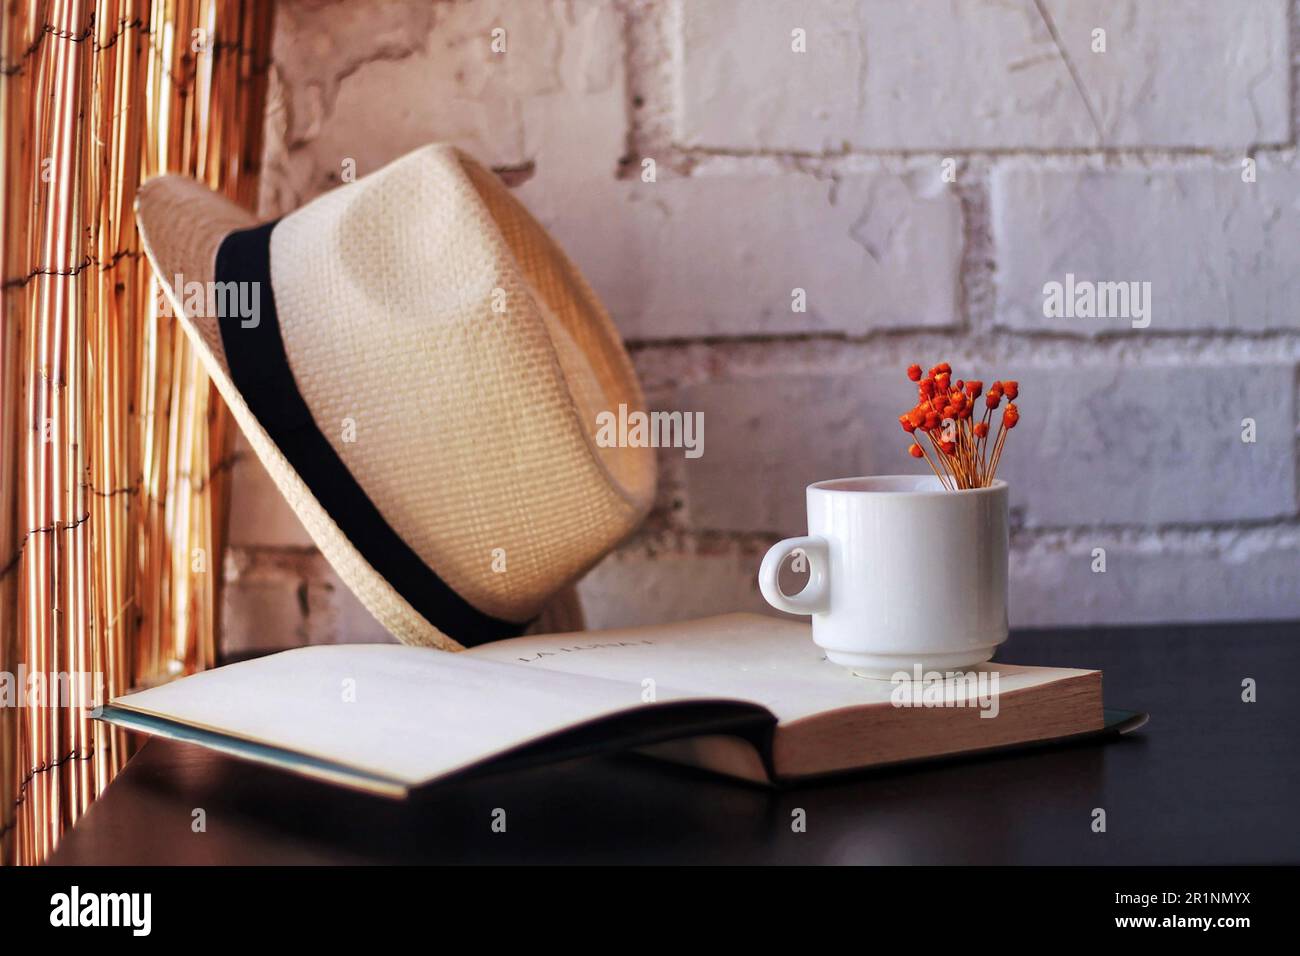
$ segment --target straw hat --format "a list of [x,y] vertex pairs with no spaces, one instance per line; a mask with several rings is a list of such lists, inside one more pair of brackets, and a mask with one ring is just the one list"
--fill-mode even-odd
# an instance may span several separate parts
[[279,219],[259,225],[251,214],[192,179],[164,175],[141,186],[136,207],[144,247],[185,330],[255,451],[327,559],[375,617],[402,642],[455,649],[518,633],[552,596],[576,580],[637,525],[651,505],[655,480],[652,449],[598,446],[594,439],[598,412],[645,404],[628,357],[607,313],[577,269],[495,175],[452,146],[426,146]]

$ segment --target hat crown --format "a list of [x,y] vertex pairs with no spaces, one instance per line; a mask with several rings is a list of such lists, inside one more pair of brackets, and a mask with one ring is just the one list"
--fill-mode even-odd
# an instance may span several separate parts
[[[576,578],[613,542],[591,548],[591,530],[608,522],[624,529],[648,511],[654,488],[653,453],[646,448],[604,448],[593,441],[599,411],[645,405],[633,371],[604,309],[579,274],[495,175],[452,147],[430,145],[318,198],[283,219],[271,235],[271,276],[288,363],[319,429],[389,523],[439,576],[483,611],[512,619],[533,614],[550,594],[556,573]],[[502,555],[507,571],[483,574]]]

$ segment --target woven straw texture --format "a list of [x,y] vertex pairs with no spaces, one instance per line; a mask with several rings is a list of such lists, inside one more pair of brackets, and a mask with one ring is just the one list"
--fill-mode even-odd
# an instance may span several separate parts
[[[651,449],[596,447],[593,438],[598,411],[645,405],[629,360],[605,310],[575,267],[494,175],[452,147],[429,145],[284,217],[271,235],[271,272],[280,324],[293,376],[319,428],[391,526],[442,579],[481,611],[513,622],[532,618],[552,596],[578,578],[640,522],[654,497],[654,463]],[[216,318],[189,315],[182,319],[247,438],[324,555],[377,619],[402,642],[456,649],[459,645],[425,621],[354,549],[259,425],[229,378]],[[137,206],[146,249],[180,315],[184,291],[171,288],[178,274],[184,282],[211,281],[216,250],[226,233],[255,224],[247,213],[189,179],[162,176],[141,188]]]

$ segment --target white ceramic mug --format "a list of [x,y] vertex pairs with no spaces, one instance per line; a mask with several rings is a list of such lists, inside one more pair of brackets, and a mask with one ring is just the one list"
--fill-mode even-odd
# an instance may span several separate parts
[[[987,661],[1007,636],[1008,486],[998,479],[988,488],[947,491],[934,476],[878,476],[823,481],[807,486],[808,535],[779,541],[765,556],[758,575],[761,593],[773,607],[789,613],[811,615],[814,641],[825,650],[827,658],[864,676],[888,679],[897,672],[959,670]],[[797,550],[806,555],[810,574],[806,587],[796,595],[785,595],[777,579],[784,560]]]

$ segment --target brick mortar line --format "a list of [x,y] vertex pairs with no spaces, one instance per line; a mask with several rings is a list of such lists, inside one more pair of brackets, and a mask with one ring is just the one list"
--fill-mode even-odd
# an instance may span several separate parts
[[314,545],[236,544],[231,544],[227,546],[228,553],[259,557],[266,555],[277,557],[309,557],[319,554],[319,549]]
[[[1296,492],[1297,500],[1300,500],[1300,423],[1297,423],[1296,432],[1296,439],[1293,444],[1293,451],[1294,473],[1297,484]],[[1300,416],[1300,364],[1294,368],[1293,399],[1298,416]]]
[[639,176],[639,159],[654,153],[654,144],[671,140],[674,121],[674,89],[676,74],[672,51],[672,20],[675,14],[670,5],[646,0],[615,0],[614,7],[622,17],[621,32],[627,116],[625,133],[626,153],[619,178],[633,179]]
[[873,160],[936,161],[946,158],[983,160],[992,163],[1013,159],[1041,160],[1054,158],[1112,160],[1135,160],[1144,163],[1166,161],[1173,163],[1192,159],[1229,160],[1260,155],[1294,158],[1298,146],[1292,141],[1280,142],[1244,143],[1239,146],[1191,147],[1124,146],[1106,147],[1009,147],[1002,149],[956,147],[949,149],[918,147],[913,149],[814,151],[767,149],[748,149],[683,145],[675,143],[651,145],[649,154],[675,168],[681,166],[692,169],[701,162],[716,159],[765,160],[830,163],[859,159]]
[[[1232,550],[1260,544],[1291,548],[1300,544],[1300,517],[1293,516],[1269,521],[1190,523],[1149,526],[1121,524],[1023,528],[1012,529],[1012,547],[1068,551],[1072,548],[1102,546],[1130,547],[1159,543],[1161,554],[1171,548],[1186,553]],[[617,548],[615,553],[651,550],[669,550],[705,556],[759,553],[789,535],[768,531],[729,531],[675,527],[639,531]]]
[[1295,144],[1300,126],[1300,0],[1292,0],[1287,9],[1288,33],[1288,53],[1290,60],[1288,92],[1290,98],[1289,133],[1291,141]]
[[957,268],[959,288],[957,307],[961,323],[956,330],[960,334],[973,334],[990,327],[996,318],[997,310],[996,276],[998,264],[997,247],[993,233],[989,168],[964,162],[957,169],[956,192],[960,207],[961,252]]
[[[628,339],[625,343],[629,351],[635,354],[693,348],[750,348],[771,345],[788,346],[801,343],[810,345],[833,344],[846,347],[887,346],[913,341],[922,336],[958,345],[963,344],[1022,344],[1031,347],[1067,346],[1081,350],[1102,353],[1132,349],[1140,339],[1127,339],[1120,336],[1089,338],[1062,333],[1021,333],[1000,329],[972,334],[971,330],[954,328],[950,331],[930,328],[882,331],[864,336],[854,336],[825,333],[774,335],[763,334],[750,336],[655,339]],[[1238,345],[1291,349],[1300,347],[1300,330],[1295,332],[1241,333],[1216,333],[1172,332],[1146,338],[1150,345],[1140,346],[1154,353],[1167,348],[1197,349]],[[990,342],[994,335],[1014,338],[1015,342]],[[1289,356],[1282,356],[1287,362],[1293,359]]]
[[698,352],[700,359],[721,354],[744,359],[763,359],[770,354],[788,361],[791,347],[801,346],[812,359],[820,352],[834,352],[836,357],[872,355],[872,366],[909,355],[924,357],[923,352],[941,349],[959,356],[977,356],[979,361],[1013,361],[1060,360],[1067,351],[1069,360],[1124,367],[1139,366],[1155,361],[1160,365],[1201,364],[1210,352],[1216,365],[1241,364],[1292,364],[1300,360],[1300,330],[1259,333],[1241,332],[1172,332],[1155,335],[1126,336],[1122,333],[1094,338],[1049,332],[1019,332],[1003,328],[966,328],[948,330],[928,329],[880,330],[860,337],[828,333],[627,340],[627,349],[634,359],[645,361],[661,357],[686,357]]
[[[1011,534],[1011,548],[1021,551],[1081,552],[1096,547],[1131,549],[1154,545],[1151,554],[1230,555],[1243,551],[1291,548],[1300,546],[1300,516],[1271,521],[1174,524],[1156,526],[1106,525],[1014,529]],[[638,531],[614,550],[612,554],[667,553],[707,557],[742,557],[761,554],[772,544],[788,535],[775,532],[750,531],[742,532],[685,528],[661,528]],[[313,547],[289,546],[231,546],[232,554],[274,558],[282,555],[328,567],[323,555]],[[311,583],[313,568],[305,563],[296,566],[284,577]],[[227,581],[238,583],[240,575],[227,575]],[[278,570],[262,564],[257,570]]]
[[1069,173],[1094,171],[1168,174],[1215,171],[1234,176],[1240,171],[1240,160],[1249,157],[1268,161],[1260,168],[1290,170],[1300,165],[1300,152],[1294,144],[1254,145],[1238,150],[1211,150],[1188,152],[1140,150],[1134,151],[1058,150],[993,152],[984,150],[862,152],[835,154],[804,154],[788,152],[687,150],[655,148],[643,144],[626,158],[624,179],[634,179],[642,158],[654,158],[659,168],[659,182],[740,175],[806,175],[821,179],[887,174],[903,175],[934,170],[945,160],[952,159],[965,166],[992,171],[996,168]]

